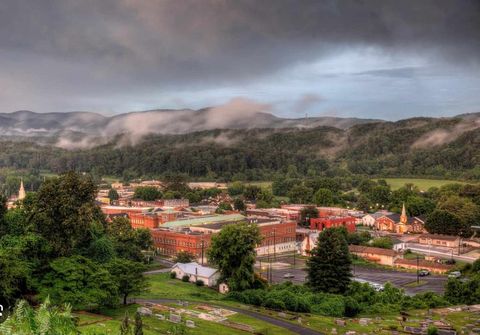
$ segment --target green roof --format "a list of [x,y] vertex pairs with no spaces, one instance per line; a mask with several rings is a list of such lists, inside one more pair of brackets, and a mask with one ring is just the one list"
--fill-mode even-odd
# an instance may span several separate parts
[[166,222],[165,224],[161,225],[161,227],[173,228],[193,226],[199,226],[207,224],[234,221],[241,221],[245,219],[245,216],[238,214],[225,214],[223,215],[207,216],[189,219]]

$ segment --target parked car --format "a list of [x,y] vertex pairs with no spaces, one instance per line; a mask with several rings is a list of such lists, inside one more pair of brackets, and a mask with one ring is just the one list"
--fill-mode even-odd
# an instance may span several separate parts
[[294,278],[295,276],[295,275],[291,273],[287,273],[283,275],[283,278],[287,279]]
[[372,288],[376,291],[379,292],[384,290],[384,286],[380,284],[376,283],[369,283]]
[[448,275],[448,278],[460,278],[461,276],[461,272],[459,271],[452,271],[454,272],[450,272]]
[[421,277],[430,275],[430,271],[426,269],[423,269],[419,270],[419,276],[421,276]]

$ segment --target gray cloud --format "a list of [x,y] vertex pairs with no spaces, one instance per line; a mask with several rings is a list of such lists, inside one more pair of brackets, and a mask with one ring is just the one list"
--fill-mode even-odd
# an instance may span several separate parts
[[[150,0],[3,0],[0,4],[0,65],[2,77],[0,81],[0,108],[33,107],[42,111],[53,107],[56,111],[89,107],[107,110],[115,103],[111,100],[138,101],[152,95],[179,90],[221,87],[251,82],[302,62],[310,62],[354,47],[378,47],[386,53],[411,53],[434,60],[461,66],[478,66],[480,51],[480,2],[473,0],[452,1],[448,0],[370,0],[366,1],[348,0],[339,1],[295,0],[164,0],[160,1]],[[25,95],[29,103],[24,104]]]

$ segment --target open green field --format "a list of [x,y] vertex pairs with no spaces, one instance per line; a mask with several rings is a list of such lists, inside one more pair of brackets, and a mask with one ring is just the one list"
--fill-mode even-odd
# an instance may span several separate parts
[[451,180],[429,179],[405,178],[378,178],[380,179],[384,179],[390,187],[394,190],[399,189],[407,183],[411,183],[415,185],[422,191],[426,191],[432,187],[440,187],[444,185],[449,184],[455,183],[466,184],[462,181]]

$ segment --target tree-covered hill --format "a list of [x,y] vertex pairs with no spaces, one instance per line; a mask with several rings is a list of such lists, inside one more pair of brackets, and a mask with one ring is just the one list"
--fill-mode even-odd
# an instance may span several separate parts
[[294,169],[299,175],[335,175],[352,173],[376,176],[429,176],[453,178],[480,179],[480,123],[478,119],[450,118],[415,118],[393,122],[376,122],[354,125],[347,129],[322,126],[314,128],[219,129],[172,135],[149,135],[132,142],[128,134],[118,135],[106,143],[86,149],[68,150],[56,147],[55,141],[7,140],[0,141],[0,167],[6,167],[61,172],[73,169],[105,175],[123,176],[129,178],[140,176],[157,176],[172,172],[181,172],[196,178],[207,177],[228,180],[233,178],[254,179],[271,179],[277,173],[285,173]]

